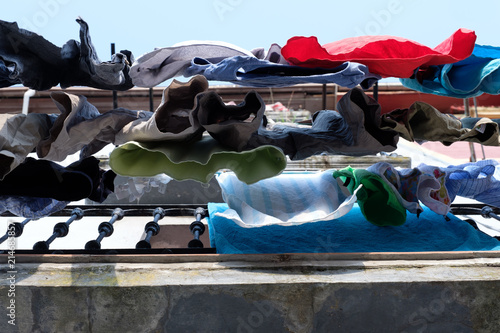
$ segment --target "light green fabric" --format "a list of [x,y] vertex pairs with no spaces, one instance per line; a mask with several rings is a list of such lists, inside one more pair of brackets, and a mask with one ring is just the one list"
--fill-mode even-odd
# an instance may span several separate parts
[[354,169],[350,167],[339,170],[333,172],[333,178],[340,178],[351,194],[361,185],[364,185],[357,191],[358,204],[361,211],[367,220],[373,224],[380,226],[398,226],[404,224],[406,220],[406,210],[398,200],[394,192],[384,180],[378,175],[363,169]]
[[214,139],[205,135],[202,140],[189,144],[166,142],[129,142],[114,149],[110,156],[109,163],[112,170],[117,174],[134,177],[149,177],[163,173],[177,180],[191,179],[206,183],[211,179],[216,172],[222,169],[231,169],[241,181],[250,184],[279,174],[286,168],[286,158],[282,151],[276,147],[265,145],[252,150],[238,152],[229,150],[221,145]]

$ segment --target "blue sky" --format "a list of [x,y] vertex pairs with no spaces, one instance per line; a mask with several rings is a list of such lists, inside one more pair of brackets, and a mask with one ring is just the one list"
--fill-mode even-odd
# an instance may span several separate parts
[[2,11],[0,18],[6,21],[16,21],[22,27],[40,34],[53,43],[60,46],[70,39],[79,39],[79,25],[74,21],[78,15],[88,22],[92,39],[102,61],[109,60],[111,42],[115,42],[117,50],[128,49],[137,57],[158,47],[164,47],[188,40],[212,40],[228,42],[249,50],[258,47],[268,48],[273,42],[283,46],[291,36],[317,36],[321,44],[358,35],[392,35],[411,39],[431,47],[436,46],[459,28],[466,28],[476,31],[478,44],[500,46],[500,37],[494,27],[499,20],[500,2],[485,1],[385,0],[324,1],[310,0],[305,1],[287,0],[237,0],[119,1],[33,0],[9,1]]

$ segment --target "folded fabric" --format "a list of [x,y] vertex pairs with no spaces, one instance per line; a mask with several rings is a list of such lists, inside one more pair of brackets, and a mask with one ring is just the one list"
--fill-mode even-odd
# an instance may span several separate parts
[[151,117],[138,119],[124,126],[116,135],[114,143],[118,145],[131,141],[149,142],[152,141],[179,141],[188,142],[200,140],[204,129],[200,125],[197,118],[191,116],[194,109],[199,106],[197,95],[208,90],[208,82],[203,76],[199,75],[192,78],[185,83],[174,80],[163,92],[162,102]]
[[135,111],[119,108],[102,114],[91,104],[87,100],[85,96],[69,94],[64,92],[52,92],[50,96],[61,113],[56,119],[47,136],[38,142],[36,149],[38,157],[54,161],[63,161],[67,156],[82,150],[81,154],[82,158],[88,157],[99,151],[106,145],[115,141],[115,134],[125,125],[137,119],[149,117],[151,113],[146,111]]
[[464,29],[460,29],[433,49],[411,40],[399,37],[389,36],[372,36],[368,35],[348,38],[326,44],[321,46],[316,37],[292,37],[281,50],[282,54],[290,64],[305,67],[314,67],[333,68],[347,61],[357,62],[368,66],[371,73],[378,74],[384,77],[392,77],[407,78],[412,76],[416,68],[423,66],[438,65],[457,62],[471,56],[476,38],[474,31]]
[[191,60],[196,57],[200,57],[212,62],[218,62],[228,57],[237,56],[254,56],[252,53],[232,44],[218,41],[187,41],[170,47],[160,48],[156,49],[137,58],[130,69],[130,74],[133,84],[140,87],[154,87],[162,82],[174,77],[183,75],[184,70],[191,64]]
[[490,146],[500,146],[500,141],[499,132],[497,123],[486,118],[481,119],[475,123],[472,129],[464,128],[460,120],[452,115],[442,113],[429,104],[422,102],[415,102],[407,109],[396,109],[381,116],[381,128],[386,129],[391,129],[397,132],[405,139],[409,141],[439,141],[446,145],[449,145],[454,142],[462,141],[475,142]]
[[70,202],[68,201],[61,201],[49,198],[44,198],[21,196],[2,195],[0,198],[0,214],[8,211],[9,212],[17,216],[33,219],[37,219],[48,216],[65,208]]
[[133,85],[128,75],[129,63],[133,62],[133,57],[130,51],[123,51],[114,55],[110,62],[101,62],[90,40],[87,23],[80,18],[76,19],[80,26],[80,42],[69,40],[62,48],[55,45],[36,33],[19,28],[16,22],[11,22],[0,21],[0,57],[9,67],[10,74],[9,79],[19,82],[25,86],[35,90],[47,90],[60,84],[62,88],[76,85],[87,86],[101,89],[118,90],[129,90]]
[[250,150],[239,152],[229,150],[208,135],[204,135],[202,139],[193,143],[159,142],[129,142],[114,149],[110,155],[109,162],[111,169],[120,175],[135,177],[149,177],[163,173],[177,180],[192,179],[206,184],[218,170],[227,169],[233,170],[239,179],[248,184],[280,174],[286,168],[286,159],[281,150],[272,146],[263,146]]
[[223,102],[221,97],[215,92],[209,92],[201,94],[197,96],[197,106],[190,115],[193,123],[196,122],[221,144],[234,150],[241,151],[247,144],[252,134],[256,132],[261,125],[265,109],[265,104],[259,94],[254,91],[251,91],[246,94],[242,103],[235,105],[227,105]]
[[486,93],[495,95],[500,93],[500,48],[496,47],[476,44],[471,55],[467,58],[461,61],[451,64],[428,66],[418,69],[412,77],[408,78],[400,79],[401,83],[405,86],[414,90],[437,95],[459,98],[468,98],[478,96]]
[[357,156],[375,154],[382,151],[389,152],[396,149],[399,136],[397,132],[391,129],[380,129],[381,122],[380,115],[380,105],[359,88],[353,88],[344,95],[337,105],[338,111],[326,110],[317,111],[312,117],[312,126],[308,127],[293,125],[284,125],[276,124],[272,126],[261,126],[257,132],[251,137],[246,147],[251,148],[266,144],[278,147],[293,160],[300,160],[316,154],[327,153]]
[[267,253],[323,253],[356,252],[412,252],[435,251],[500,251],[500,242],[494,238],[487,235],[475,229],[469,224],[457,218],[451,214],[447,215],[448,220],[425,207],[419,218],[414,215],[409,215],[406,223],[402,226],[381,228],[367,222],[357,205],[347,214],[335,220],[301,224],[292,226],[272,225],[253,228],[245,228],[240,226],[230,217],[226,217],[227,203],[208,203],[209,216],[207,220],[211,246],[220,254]]
[[62,201],[73,201],[88,198],[101,203],[113,189],[114,172],[110,171],[104,171],[99,168],[99,160],[93,157],[75,162],[66,167],[63,167],[54,162],[27,157],[24,162],[7,175],[0,183],[0,195],[26,196],[31,197],[50,198]]
[[223,81],[230,82],[243,86],[258,87],[284,87],[297,84],[312,83],[323,84],[334,83],[345,87],[352,88],[360,84],[363,89],[368,89],[381,78],[380,76],[369,72],[368,68],[364,65],[352,62],[346,62],[334,68],[329,69],[317,68],[306,68],[298,66],[293,66],[285,64],[277,64],[267,60],[249,56],[235,56],[224,59],[218,63],[213,63],[204,58],[196,57],[191,61],[191,65],[183,72],[184,76],[190,76],[199,74],[203,75],[209,80]]
[[366,220],[378,226],[398,226],[404,224],[406,220],[406,210],[399,200],[394,190],[379,175],[363,169],[354,169],[350,167],[333,171],[333,177],[340,179],[352,195],[357,190],[356,194],[358,204]]
[[52,125],[53,117],[46,114],[40,114],[33,113],[29,114],[0,114],[0,180],[24,161],[28,154],[32,152],[39,142],[47,136]]
[[356,201],[356,195],[343,192],[337,182],[332,176],[332,169],[323,172],[313,173],[283,173],[275,177],[261,180],[253,184],[248,185],[238,180],[235,174],[231,172],[221,172],[216,178],[220,186],[223,199],[233,212],[233,220],[242,227],[257,227],[270,224],[291,225],[335,219],[339,218],[349,212]]

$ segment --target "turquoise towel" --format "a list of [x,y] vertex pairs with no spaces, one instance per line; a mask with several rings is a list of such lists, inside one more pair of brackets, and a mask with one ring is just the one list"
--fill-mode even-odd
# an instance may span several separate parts
[[211,246],[217,248],[217,253],[226,254],[251,253],[307,253],[350,252],[409,252],[432,251],[481,251],[500,250],[500,242],[493,238],[475,229],[467,223],[450,214],[447,215],[449,221],[425,207],[419,218],[414,214],[408,214],[406,224],[399,226],[379,227],[367,222],[356,204],[348,214],[336,220],[308,223],[292,226],[282,226],[276,225],[248,228],[243,228],[218,213],[222,213],[229,207],[224,203],[208,203],[209,214],[208,223]]

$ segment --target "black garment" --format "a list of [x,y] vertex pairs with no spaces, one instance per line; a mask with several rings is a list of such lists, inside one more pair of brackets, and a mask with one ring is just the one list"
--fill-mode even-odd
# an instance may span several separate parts
[[76,20],[80,25],[80,42],[73,40],[68,41],[62,48],[53,44],[38,34],[19,28],[16,22],[10,22],[0,21],[0,60],[9,66],[9,80],[18,83],[35,90],[47,90],[59,84],[64,88],[77,85],[112,90],[127,90],[133,87],[129,74],[130,65],[133,61],[133,57],[130,51],[123,51],[114,55],[110,62],[101,62],[97,56],[95,49],[91,42],[87,23],[80,18]]
[[94,157],[90,157],[73,163],[66,167],[60,165],[51,161],[34,159],[28,156],[25,161],[9,173],[0,183],[0,195],[12,195],[32,197],[50,198],[62,201],[74,201],[88,198],[94,201],[101,202],[114,190],[113,181],[116,174],[112,171],[104,171],[99,168],[99,161]]

